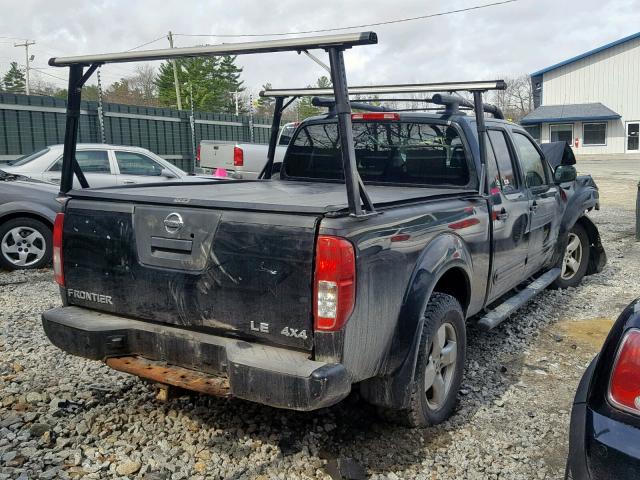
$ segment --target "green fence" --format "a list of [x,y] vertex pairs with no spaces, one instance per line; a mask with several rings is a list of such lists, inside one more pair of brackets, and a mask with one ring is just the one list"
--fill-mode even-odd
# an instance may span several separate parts
[[[252,137],[249,125],[253,120],[253,142],[258,143],[268,143],[271,118],[217,113],[195,112],[193,116],[193,134],[190,111],[178,111],[173,109],[103,103],[102,115],[104,126],[106,143],[144,147],[156,153],[184,170],[189,171],[194,167],[193,145],[203,140],[250,142]],[[65,115],[66,101],[51,97],[0,93],[0,160],[11,160],[49,145],[63,143],[66,119]],[[101,137],[97,102],[82,101],[78,143],[101,143]]]

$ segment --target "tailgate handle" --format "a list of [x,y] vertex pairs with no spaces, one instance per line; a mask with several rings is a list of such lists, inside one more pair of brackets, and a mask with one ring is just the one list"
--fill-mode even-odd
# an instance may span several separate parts
[[159,237],[151,236],[151,247],[152,253],[159,252],[182,254],[191,254],[192,250],[193,242],[192,240],[183,240]]

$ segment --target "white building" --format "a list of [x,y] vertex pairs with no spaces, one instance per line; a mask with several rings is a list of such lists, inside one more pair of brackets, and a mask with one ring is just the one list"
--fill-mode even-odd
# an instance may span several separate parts
[[521,120],[521,124],[541,143],[566,140],[571,144],[576,155],[617,155],[640,154],[640,32],[532,73],[531,78],[534,91],[534,104],[536,109]]

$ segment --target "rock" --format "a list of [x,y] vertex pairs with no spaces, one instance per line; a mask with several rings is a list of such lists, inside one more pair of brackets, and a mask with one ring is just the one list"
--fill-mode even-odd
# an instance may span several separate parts
[[15,451],[9,451],[2,455],[2,461],[6,463],[11,461],[19,454]]
[[330,475],[333,480],[366,480],[366,471],[360,464],[353,459],[348,457],[343,457],[335,459],[329,460],[326,465],[325,468],[326,473]]
[[79,436],[80,435],[84,435],[90,431],[90,429],[86,421],[82,420],[77,424],[75,429]]
[[126,460],[116,465],[116,473],[119,475],[131,475],[139,471],[142,466],[141,462],[130,460]]
[[34,423],[29,430],[32,436],[37,437],[41,437],[43,434],[51,429],[51,426],[47,424],[43,423]]
[[27,402],[30,403],[37,403],[42,401],[43,397],[40,393],[36,392],[28,392],[25,398]]
[[53,467],[39,474],[38,478],[46,480],[51,479],[58,478],[59,476],[59,467]]

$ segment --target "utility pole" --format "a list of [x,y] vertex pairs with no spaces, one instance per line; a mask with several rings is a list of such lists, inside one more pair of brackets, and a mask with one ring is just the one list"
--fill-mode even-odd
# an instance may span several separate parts
[[29,76],[30,68],[30,62],[32,58],[29,55],[29,46],[33,45],[37,42],[33,41],[25,40],[25,43],[15,43],[13,47],[25,47],[26,69],[25,74],[26,72],[26,82],[25,86],[26,94],[30,96],[30,74]]
[[233,93],[235,100],[235,115],[238,116],[239,114],[239,92],[237,91],[235,92],[233,92]]
[[[172,61],[174,77],[174,83],[176,92],[177,104],[178,110],[182,110],[182,106],[180,90],[180,86],[178,81],[178,77],[176,60],[174,58]],[[170,48],[174,48],[173,40],[173,36],[171,31],[168,32],[168,37]]]

